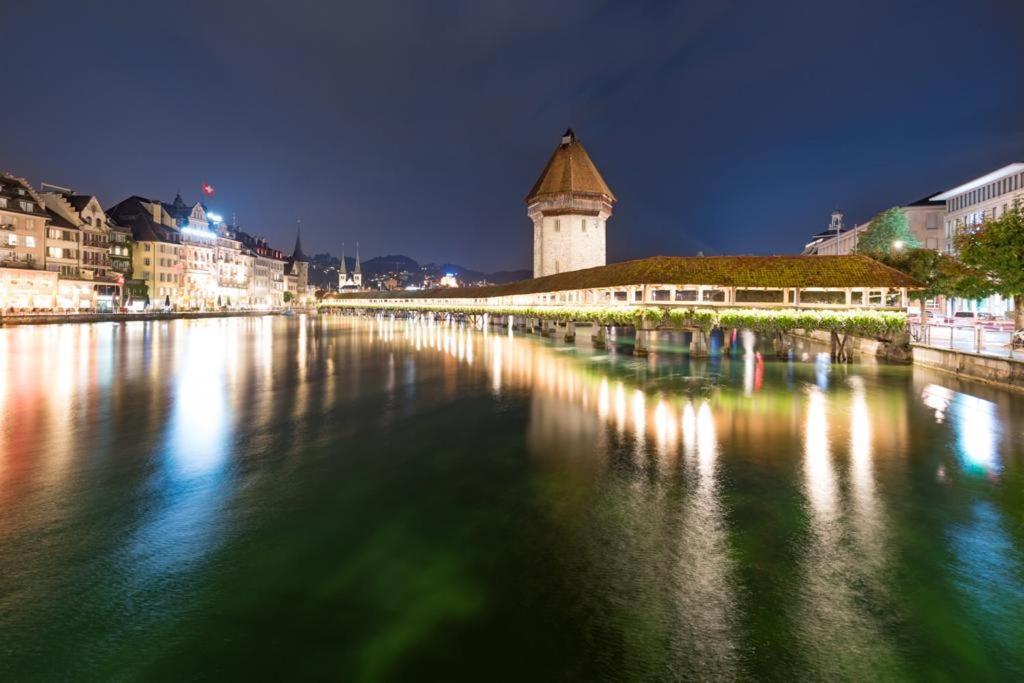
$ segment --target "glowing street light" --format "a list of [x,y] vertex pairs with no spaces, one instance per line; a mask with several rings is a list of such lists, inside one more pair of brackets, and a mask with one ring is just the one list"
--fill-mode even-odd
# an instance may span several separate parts
[[899,251],[903,249],[905,245],[904,241],[900,240],[897,240],[892,243],[892,246],[895,251]]

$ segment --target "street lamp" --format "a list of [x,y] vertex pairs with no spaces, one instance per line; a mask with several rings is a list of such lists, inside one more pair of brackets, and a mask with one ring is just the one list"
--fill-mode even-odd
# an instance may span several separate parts
[[899,251],[903,249],[904,245],[905,247],[904,241],[901,240],[897,240],[892,243],[892,246],[895,251]]

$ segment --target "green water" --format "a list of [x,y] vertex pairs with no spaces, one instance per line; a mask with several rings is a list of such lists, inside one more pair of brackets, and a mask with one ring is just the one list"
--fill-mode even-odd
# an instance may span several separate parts
[[873,365],[833,366],[807,349],[792,364],[749,355],[699,362],[665,353],[645,359],[591,349],[584,329],[576,346],[498,332],[343,318],[264,318],[0,329],[0,671],[3,680],[89,679],[582,680],[750,679],[878,680],[1020,680],[1024,675],[1024,398],[914,368]]

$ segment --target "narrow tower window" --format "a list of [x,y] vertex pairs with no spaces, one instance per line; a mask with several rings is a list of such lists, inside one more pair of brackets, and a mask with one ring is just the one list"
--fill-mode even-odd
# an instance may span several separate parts
[[582,232],[586,232],[586,219],[582,219],[584,220],[581,220],[581,230]]
[[554,226],[555,233],[556,232],[560,232],[560,219],[555,219]]

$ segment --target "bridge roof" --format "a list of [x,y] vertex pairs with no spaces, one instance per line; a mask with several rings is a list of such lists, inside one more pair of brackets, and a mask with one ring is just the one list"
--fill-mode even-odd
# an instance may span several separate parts
[[657,256],[497,285],[478,287],[410,291],[366,292],[330,295],[337,298],[484,298],[574,290],[642,285],[703,285],[729,287],[807,288],[811,287],[834,288],[859,287],[921,289],[923,284],[901,272],[864,255],[788,255],[784,256],[712,256],[690,257]]
[[554,196],[566,194],[579,194],[605,197],[609,202],[615,202],[616,198],[604,180],[584,148],[571,129],[568,129],[526,199],[528,203],[545,196]]

